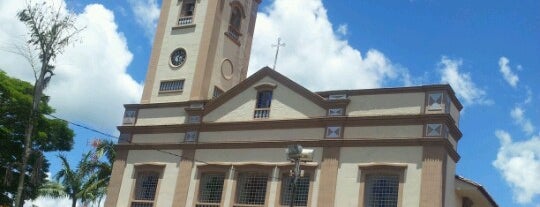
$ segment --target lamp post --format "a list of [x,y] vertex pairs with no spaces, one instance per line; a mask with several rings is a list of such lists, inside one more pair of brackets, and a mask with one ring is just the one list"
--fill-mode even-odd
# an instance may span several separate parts
[[297,183],[300,176],[301,171],[300,168],[300,162],[308,162],[313,160],[313,149],[303,149],[303,148],[300,144],[289,145],[286,151],[287,159],[294,163],[293,176],[291,184],[292,186],[291,191],[291,196],[289,206],[292,207],[294,206],[294,202],[296,198],[296,193]]

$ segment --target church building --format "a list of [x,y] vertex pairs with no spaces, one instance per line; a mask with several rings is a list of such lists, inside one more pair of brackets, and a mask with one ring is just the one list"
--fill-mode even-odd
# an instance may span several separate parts
[[[255,23],[260,0],[163,0],[160,18],[149,63],[144,89],[140,104],[126,104],[122,127],[118,127],[121,139],[118,145],[105,206],[110,207],[270,207],[295,206],[346,207],[497,207],[496,203],[481,185],[455,174],[457,164],[460,159],[457,149],[462,134],[459,128],[459,120],[462,107],[450,85],[429,85],[408,87],[312,92],[276,71],[266,66],[247,78],[247,72]],[[302,163],[294,200],[290,189],[292,163],[286,158],[285,149],[294,143],[313,150],[313,159]]]

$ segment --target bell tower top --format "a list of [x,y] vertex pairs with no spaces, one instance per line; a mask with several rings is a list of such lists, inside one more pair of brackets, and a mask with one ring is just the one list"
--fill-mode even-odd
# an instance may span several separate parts
[[161,12],[148,67],[141,103],[154,103],[208,100],[228,90],[246,78],[256,17],[260,0],[163,0]]

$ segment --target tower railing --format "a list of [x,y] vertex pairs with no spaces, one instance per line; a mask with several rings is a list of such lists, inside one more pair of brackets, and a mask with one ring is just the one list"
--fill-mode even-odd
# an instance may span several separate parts
[[230,25],[229,24],[228,31],[229,32],[227,32],[229,36],[233,39],[238,41],[239,38],[242,34],[234,27]]
[[193,16],[186,16],[184,17],[180,17],[178,23],[179,26],[191,24],[193,23]]

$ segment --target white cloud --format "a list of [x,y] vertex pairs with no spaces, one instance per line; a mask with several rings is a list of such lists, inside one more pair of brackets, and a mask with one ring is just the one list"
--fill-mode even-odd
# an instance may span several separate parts
[[268,7],[258,13],[249,68],[249,75],[265,66],[273,64],[275,51],[271,46],[280,36],[287,45],[280,49],[279,57],[277,63],[277,71],[285,75],[312,90],[373,88],[382,86],[391,81],[401,81],[400,85],[410,84],[407,70],[395,65],[382,53],[374,49],[370,49],[364,54],[349,45],[347,41],[341,38],[338,31],[334,31],[328,19],[325,8],[320,0],[276,0]]
[[348,31],[348,25],[346,24],[342,24],[338,26],[337,32],[342,35],[344,36],[347,35]]
[[497,158],[493,163],[493,166],[499,170],[505,180],[512,187],[514,199],[521,204],[531,203],[534,198],[540,195],[540,135],[531,138],[523,141],[513,141],[511,136],[507,131],[497,130],[495,133],[496,137],[500,140],[501,146],[498,151]]
[[[50,197],[46,196],[40,196],[33,200],[26,200],[24,203],[23,207],[31,207],[35,206],[42,207],[70,207],[72,203],[72,200],[67,197],[55,198]],[[101,200],[101,202],[99,199],[94,202],[91,202],[90,205],[86,205],[88,206],[97,206],[98,202],[100,202],[100,206],[104,206],[104,205],[106,197],[105,195]],[[46,180],[50,180],[52,179],[51,174],[52,173],[48,172],[46,174]],[[78,201],[77,206],[81,207],[82,206],[80,202],[79,203]]]
[[476,104],[489,104],[493,101],[487,99],[486,92],[482,89],[478,88],[471,78],[470,73],[463,73],[458,70],[462,66],[462,61],[453,59],[443,56],[440,61],[438,65],[441,76],[441,82],[450,84],[456,93],[459,98],[465,102],[463,103],[467,105]]
[[160,13],[160,9],[159,5],[156,0],[128,0],[132,11],[135,16],[135,20],[144,30],[147,37],[152,41],[154,37],[154,33],[156,29]]
[[[125,72],[132,59],[132,55],[128,48],[123,34],[118,31],[112,12],[99,4],[87,5],[82,13],[77,15],[77,20],[76,24],[80,27],[87,26],[78,36],[79,41],[66,48],[63,54],[57,57],[55,73],[45,93],[51,97],[50,103],[57,111],[57,115],[73,121],[80,122],[111,133],[116,133],[115,126],[120,124],[123,111],[122,105],[126,103],[134,103],[138,101],[143,87]],[[14,0],[0,1],[0,18],[0,23],[5,29],[0,30],[0,42],[2,46],[12,42],[23,42],[26,27],[17,20],[15,15],[24,5],[24,1]],[[0,67],[10,75],[34,83],[34,78],[28,64],[18,55],[0,50]]]
[[523,104],[527,104],[531,103],[531,102],[533,98],[533,94],[531,88],[529,86],[525,86],[526,93],[526,97],[524,101],[523,100]]
[[25,207],[39,206],[40,207],[70,207],[72,203],[71,199],[67,198],[68,197],[60,198],[43,197],[39,197],[35,200],[29,201],[25,201],[24,206]]
[[524,116],[525,112],[525,110],[521,107],[517,106],[512,109],[510,114],[513,119],[515,123],[519,124],[521,126],[522,130],[528,134],[532,134],[534,131],[534,127],[530,120]]
[[[500,71],[502,74],[504,78],[511,86],[515,88],[516,87],[519,80],[519,78],[512,70],[508,64],[509,62],[508,58],[504,57],[500,57],[499,62]],[[520,68],[519,65],[518,68]]]
[[[25,201],[24,207],[30,207],[34,206],[43,207],[71,207],[72,201],[72,200],[67,197],[60,198],[42,197],[38,197],[37,199],[30,201]],[[93,202],[86,206],[97,206],[98,201],[94,202]],[[105,198],[105,196],[101,201],[101,202],[99,206],[104,206]],[[77,204],[78,207],[82,207],[85,205],[82,205],[79,201]]]

